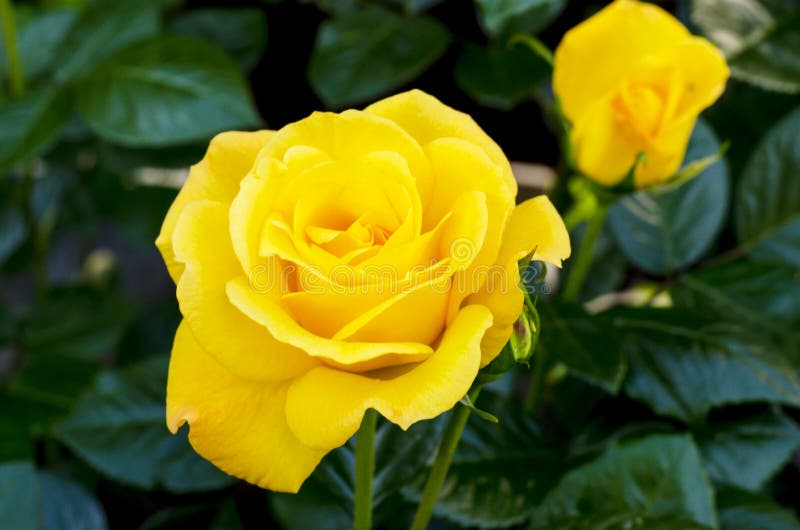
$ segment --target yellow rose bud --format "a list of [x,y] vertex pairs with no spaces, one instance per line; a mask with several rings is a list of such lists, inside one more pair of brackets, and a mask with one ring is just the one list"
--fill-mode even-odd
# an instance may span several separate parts
[[567,33],[555,53],[553,87],[566,117],[572,124],[570,135],[575,162],[581,172],[602,185],[612,186],[620,182],[629,173],[640,154],[644,154],[634,173],[636,187],[642,187],[665,182],[675,174],[681,165],[693,127],[700,112],[710,106],[723,92],[729,71],[722,53],[705,39],[691,35],[679,21],[657,6],[633,0],[617,0]]
[[167,396],[167,425],[172,432],[188,421],[192,447],[223,470],[265,488],[295,492],[325,454],[346,442],[357,430],[365,411],[371,407],[402,428],[447,411],[465,395],[481,367],[490,362],[507,342],[523,306],[517,261],[536,249],[534,258],[558,264],[571,253],[566,227],[548,199],[542,195],[515,207],[516,185],[504,153],[471,119],[418,90],[381,100],[363,111],[318,113],[275,132],[227,132],[213,139],[203,160],[196,165],[168,213],[156,243],[175,282],[183,320],[177,332],[171,358]]

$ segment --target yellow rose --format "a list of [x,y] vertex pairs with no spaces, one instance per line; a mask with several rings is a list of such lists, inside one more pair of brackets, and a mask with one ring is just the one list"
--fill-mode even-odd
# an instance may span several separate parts
[[417,421],[435,417],[454,406],[470,387],[480,367],[493,359],[508,339],[523,304],[516,261],[535,250],[535,258],[559,265],[570,253],[567,231],[549,200],[542,195],[515,207],[516,185],[504,153],[471,119],[418,90],[381,100],[363,111],[318,113],[275,132],[227,132],[213,138],[205,158],[195,166],[166,217],[157,244],[175,281],[183,320],[177,332],[171,358],[167,396],[167,424],[172,433],[188,421],[193,448],[227,473],[272,490],[296,491],[325,454],[355,434],[366,410],[372,408],[404,429]]
[[657,6],[632,0],[617,0],[568,32],[555,52],[553,87],[566,117],[572,124],[570,137],[578,170],[604,186],[616,185],[629,173],[640,153],[644,153],[643,162],[636,166],[635,185],[641,187],[665,182],[675,174],[681,165],[693,127],[700,112],[711,105],[723,92],[729,71],[722,53],[703,38],[693,36],[672,16]]

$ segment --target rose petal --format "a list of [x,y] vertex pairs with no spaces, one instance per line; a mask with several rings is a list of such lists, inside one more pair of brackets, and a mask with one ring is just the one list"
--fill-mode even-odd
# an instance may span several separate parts
[[358,159],[371,152],[390,151],[398,154],[405,159],[416,181],[421,196],[427,196],[433,182],[430,167],[419,144],[401,128],[390,120],[384,119],[370,113],[354,110],[348,110],[340,113],[315,112],[307,118],[288,125],[277,132],[262,152],[260,156],[282,159],[287,151],[298,146],[308,146],[321,151],[334,160],[347,160]]
[[510,336],[511,326],[520,315],[524,301],[524,296],[520,286],[520,276],[517,262],[535,249],[533,259],[545,261],[559,266],[571,253],[569,236],[561,218],[548,198],[543,195],[525,201],[515,208],[506,227],[498,262],[502,267],[500,276],[496,275],[497,269],[492,270],[490,276],[479,292],[467,299],[469,304],[475,303],[484,305],[489,308],[494,316],[494,325],[487,333],[482,345],[483,353],[481,365],[486,365],[498,354]]
[[[412,90],[386,98],[371,105],[365,109],[366,113],[387,118],[401,127],[422,146],[440,138],[458,138],[473,143],[482,149],[496,165],[501,168],[506,188],[511,195],[515,197],[517,188],[509,163],[499,146],[481,129],[469,115],[455,110],[444,104],[434,97],[419,90]],[[427,207],[428,196],[421,189],[420,193],[423,198],[423,206]]]
[[413,342],[388,342],[372,343],[336,341],[319,336],[301,327],[284,308],[269,297],[258,293],[252,289],[245,278],[241,277],[230,281],[227,286],[228,297],[232,303],[255,323],[265,327],[277,340],[300,349],[312,356],[324,359],[327,363],[358,371],[369,370],[377,367],[415,361],[425,358],[434,351],[427,345]]
[[433,418],[453,407],[467,392],[476,376],[480,359],[480,340],[492,321],[491,313],[485,307],[475,305],[464,308],[447,329],[437,351],[424,362],[408,367],[389,368],[366,374],[353,374],[326,367],[317,368],[293,382],[287,395],[286,410],[287,420],[292,431],[303,443],[311,447],[324,448],[339,446],[356,432],[366,409],[374,408],[389,420],[405,429],[417,421]]
[[266,330],[243,315],[228,301],[225,288],[227,281],[237,275],[241,276],[241,271],[230,244],[227,227],[227,208],[222,204],[209,201],[199,201],[186,206],[176,226],[173,236],[173,245],[177,260],[185,265],[185,270],[178,283],[177,296],[182,314],[200,344],[219,362],[238,376],[253,380],[283,380],[303,373],[317,363],[301,350],[275,340]]
[[200,200],[210,200],[230,204],[238,191],[240,182],[249,171],[259,151],[267,142],[275,132],[266,131],[246,132],[231,131],[219,134],[213,138],[203,159],[191,168],[188,178],[167,213],[156,241],[173,281],[177,283],[183,271],[183,264],[175,260],[172,244],[172,235],[181,213],[187,205]]
[[167,389],[167,426],[173,434],[186,422],[190,423],[189,441],[198,453],[224,471],[261,487],[277,491],[296,492],[330,447],[324,450],[307,447],[301,443],[288,427],[285,412],[286,396],[290,382],[273,383],[253,382],[239,378],[218,364],[197,342],[185,322],[178,327],[171,356]]

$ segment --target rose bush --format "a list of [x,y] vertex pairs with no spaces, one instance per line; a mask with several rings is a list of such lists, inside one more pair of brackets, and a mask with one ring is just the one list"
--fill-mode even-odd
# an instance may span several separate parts
[[[571,124],[570,136],[577,168],[588,177],[605,186],[612,186],[622,181],[636,164],[634,175],[636,187],[642,187],[665,182],[675,174],[683,160],[690,136],[699,114],[717,100],[724,90],[729,71],[722,53],[705,39],[691,35],[679,21],[658,6],[633,0],[617,0],[567,32],[555,53],[553,88],[565,116]],[[644,154],[640,164],[635,162]]]
[[167,397],[167,424],[173,432],[188,421],[193,448],[226,472],[272,490],[296,491],[326,453],[354,435],[366,410],[372,408],[403,428],[447,411],[466,394],[480,367],[491,361],[506,343],[523,306],[517,261],[533,252],[534,258],[558,265],[570,254],[569,238],[560,217],[546,196],[536,197],[515,207],[516,185],[504,152],[472,120],[421,91],[410,91],[378,102],[361,111],[316,114],[276,131],[222,133],[213,140],[204,159],[192,168],[189,178],[167,214],[157,244],[175,282],[183,320],[177,332],[171,358]]

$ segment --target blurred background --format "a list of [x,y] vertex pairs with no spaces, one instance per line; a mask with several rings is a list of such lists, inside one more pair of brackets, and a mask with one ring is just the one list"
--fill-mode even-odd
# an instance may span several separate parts
[[[228,129],[279,128],[316,110],[358,107],[400,90],[417,87],[472,115],[513,160],[561,168],[557,135],[550,126],[549,64],[535,48],[539,42],[553,49],[567,30],[607,3],[594,0],[266,0],[262,1],[86,0],[1,1],[4,40],[0,55],[0,376],[0,529],[167,529],[343,528],[349,526],[347,487],[332,495],[325,487],[348,479],[348,448],[331,456],[299,497],[271,495],[223,475],[192,452],[184,432],[172,438],[164,425],[164,394],[168,356],[179,315],[173,285],[153,244],[165,213],[192,164],[201,158],[212,135]],[[714,11],[722,2],[660,2],[697,33],[706,33],[730,47],[753,36],[748,6],[793,17],[794,25],[762,35],[770,56],[740,57],[726,94],[706,116],[711,133],[731,142],[726,172],[735,183],[761,136],[800,102],[799,7],[794,1],[739,1],[740,8]],[[399,492],[422,468],[408,455],[430,454],[439,423],[427,422],[401,441],[389,426],[379,440],[378,469],[394,461],[394,475],[387,475],[378,523],[387,527],[404,527],[408,511],[415,494]],[[524,520],[514,510],[513,484],[496,484],[482,516],[474,498],[451,498],[437,527],[512,526]],[[731,481],[738,490],[753,491],[785,464],[769,489],[787,526],[741,527],[750,530],[793,529],[788,509],[798,508],[798,458],[791,443],[768,449],[780,452],[756,478]],[[631,266],[609,238],[601,266],[582,299],[669,274]],[[553,413],[554,431],[565,440],[583,432],[582,456],[597,450],[588,418],[564,408]],[[729,210],[722,204],[719,228],[705,253],[723,253],[737,245]],[[648,422],[654,416],[638,403],[620,395],[614,403],[616,412]],[[524,419],[507,421],[511,443],[540,437]],[[576,380],[563,388],[574,407],[597,389]],[[501,436],[477,423],[463,458],[483,441]],[[524,490],[524,500],[532,502],[544,495],[547,481]],[[561,211],[571,200],[562,180],[553,190]]]

